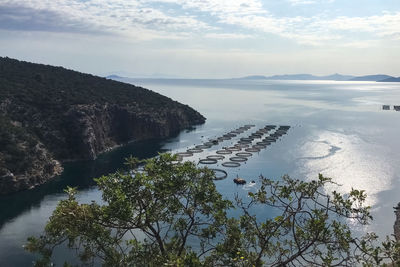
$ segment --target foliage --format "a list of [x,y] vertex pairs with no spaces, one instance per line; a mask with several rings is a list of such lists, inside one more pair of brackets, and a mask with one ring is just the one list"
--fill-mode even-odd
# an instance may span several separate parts
[[94,257],[102,258],[106,266],[146,266],[152,264],[158,266],[170,261],[175,262],[179,261],[194,264],[198,261],[199,254],[191,249],[187,244],[189,239],[194,237],[201,242],[201,250],[205,252],[209,243],[217,237],[226,219],[226,210],[231,207],[231,203],[223,198],[217,191],[213,182],[213,172],[207,169],[198,169],[190,162],[179,164],[171,164],[175,157],[165,154],[157,158],[147,160],[143,171],[135,172],[134,178],[129,174],[117,173],[97,179],[98,186],[103,193],[104,206],[96,203],[86,204],[79,204],[76,199],[74,189],[68,188],[68,199],[61,201],[51,217],[49,223],[46,227],[46,235],[39,238],[31,238],[27,249],[42,253],[45,261],[50,259],[52,245],[68,241],[68,247],[81,247],[79,255],[82,261],[88,262]]
[[[26,247],[29,251],[39,253],[42,257],[36,264],[41,267],[50,264],[53,247],[66,242],[70,248],[76,248],[83,263],[90,263],[94,258],[101,259],[104,266],[305,266],[352,266],[356,265],[375,266],[384,262],[399,263],[399,244],[389,239],[379,246],[375,245],[377,236],[371,233],[363,237],[354,236],[347,224],[349,220],[364,226],[372,219],[369,210],[364,204],[366,197],[365,191],[353,190],[345,196],[335,192],[327,195],[323,187],[333,181],[320,175],[317,181],[305,182],[284,176],[280,182],[261,177],[259,190],[244,199],[237,197],[234,205],[219,194],[213,182],[214,173],[206,168],[197,168],[192,162],[176,163],[171,155],[163,154],[158,157],[146,161],[143,168],[124,173],[120,172],[97,179],[105,203],[78,204],[74,189],[67,189],[68,198],[60,202],[45,229],[44,235],[38,238],[31,237]],[[273,209],[280,214],[271,218],[257,216],[257,211],[264,208]],[[226,213],[230,209],[241,210],[241,217],[229,218]],[[130,158],[127,166],[137,166],[137,160]],[[189,245],[195,242],[199,245],[194,248]]]
[[[91,118],[101,117],[103,107],[110,107],[110,111],[118,107],[131,113],[137,115],[138,132],[143,131],[140,124],[148,123],[148,114],[156,114],[162,118],[174,115],[174,110],[181,110],[190,121],[194,123],[204,122],[204,118],[198,113],[189,107],[152,91],[144,88],[66,69],[65,68],[25,62],[0,56],[0,142],[10,144],[0,148],[0,163],[5,167],[0,169],[14,171],[26,171],[22,165],[30,165],[29,153],[20,153],[19,144],[26,142],[42,143],[49,152],[58,160],[87,158],[87,150],[81,132],[88,126],[81,124],[80,119],[85,116],[78,107],[86,107]],[[121,123],[127,115],[115,113],[112,118],[107,117],[98,122],[98,132],[110,128],[111,134],[115,134],[116,143],[118,144],[130,141],[134,137],[125,129],[130,129],[132,121],[128,128],[125,123]],[[15,127],[8,122],[18,123],[20,127]],[[24,131],[23,136],[16,131]],[[181,120],[175,116],[174,120]],[[4,160],[5,156],[11,160]],[[15,163],[22,166],[14,166]],[[109,145],[114,146],[115,142]]]
[[35,155],[35,148],[37,141],[22,128],[17,126],[13,125],[9,119],[1,115],[0,116],[0,176],[6,174],[7,170],[14,172],[20,173],[28,169],[32,164],[33,159],[30,157]]
[[[242,241],[232,243],[230,239],[225,240],[225,245],[237,244],[236,248],[229,249],[240,252],[241,256],[247,260],[249,265],[285,266],[354,266],[361,263],[368,264],[378,264],[389,255],[378,248],[373,246],[373,242],[377,237],[371,234],[361,238],[354,237],[348,224],[348,220],[365,226],[372,218],[369,211],[370,207],[363,206],[366,196],[365,191],[352,190],[348,195],[344,196],[334,191],[331,195],[325,194],[324,187],[327,183],[332,183],[331,179],[319,175],[318,180],[307,182],[292,179],[287,175],[282,177],[282,181],[274,181],[261,177],[261,188],[255,193],[249,193],[250,201],[246,202],[242,199],[236,198],[237,206],[241,209],[243,214],[237,222],[237,239]],[[262,221],[256,214],[252,214],[250,210],[257,210],[263,208],[274,209],[280,211],[278,216]],[[220,265],[233,264],[232,260],[239,260],[229,255]],[[217,262],[220,261],[221,257],[216,257]],[[387,249],[393,253],[393,248]],[[375,254],[380,256],[374,258]]]
[[159,105],[174,106],[178,103],[159,94],[140,87],[70,70],[60,67],[56,67],[19,61],[13,59],[0,57],[0,100],[7,99],[11,99],[20,103],[29,104],[41,109],[47,109],[60,110],[68,106],[76,104],[107,103],[129,104],[135,101],[137,105],[156,107]]

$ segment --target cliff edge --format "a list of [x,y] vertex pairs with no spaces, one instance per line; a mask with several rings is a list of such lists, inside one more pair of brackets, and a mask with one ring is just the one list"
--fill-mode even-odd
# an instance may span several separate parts
[[32,188],[47,181],[62,172],[61,162],[68,160],[94,159],[101,153],[129,141],[169,137],[188,127],[205,122],[205,118],[198,112],[187,106],[147,89],[58,67],[31,63],[0,57],[0,194],[6,194]]

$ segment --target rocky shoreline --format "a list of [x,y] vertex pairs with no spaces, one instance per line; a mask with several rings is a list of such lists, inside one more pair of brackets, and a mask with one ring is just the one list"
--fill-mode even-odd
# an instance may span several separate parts
[[205,118],[198,112],[187,106],[147,89],[86,74],[80,73],[62,68],[24,62],[0,57],[0,195],[12,193],[33,188],[62,173],[62,162],[80,160],[94,160],[100,154],[131,141],[166,138],[178,134],[181,130],[205,122]]
[[[33,150],[23,151],[30,154],[31,166],[21,173],[14,173],[6,168],[0,176],[0,195],[31,189],[63,173],[62,162],[81,160],[94,160],[101,154],[132,141],[139,141],[148,139],[165,138],[178,134],[182,130],[196,124],[204,123],[204,118],[199,114],[192,119],[184,110],[178,108],[155,113],[136,110],[130,106],[104,105],[81,105],[72,107],[65,114],[65,120],[68,125],[69,131],[66,136],[57,130],[46,133],[46,127],[40,130],[41,134],[54,142],[46,146],[38,140]],[[55,144],[59,145],[63,143],[75,143],[74,147],[57,151]],[[23,149],[24,145],[22,141],[18,146]],[[20,124],[14,122],[15,126]]]

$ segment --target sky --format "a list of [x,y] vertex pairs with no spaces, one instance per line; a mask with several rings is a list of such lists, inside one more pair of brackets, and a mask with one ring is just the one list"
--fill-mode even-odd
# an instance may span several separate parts
[[317,75],[325,75],[336,73],[356,75],[385,74],[400,76],[400,0],[0,0],[0,55],[27,61],[55,65],[98,75],[116,74],[133,77],[220,78],[239,77],[249,75],[263,75],[309,73]]

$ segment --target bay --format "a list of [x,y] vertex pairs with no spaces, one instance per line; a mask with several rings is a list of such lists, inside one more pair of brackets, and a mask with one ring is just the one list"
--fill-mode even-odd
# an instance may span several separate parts
[[[123,159],[131,154],[143,158],[151,157],[162,151],[180,152],[246,124],[256,124],[244,136],[268,124],[291,126],[290,130],[280,140],[255,154],[244,164],[237,168],[224,168],[220,163],[208,167],[225,169],[229,173],[226,179],[215,182],[219,191],[227,198],[232,199],[236,193],[245,198],[248,191],[257,190],[257,178],[261,174],[269,178],[278,179],[286,173],[295,178],[306,180],[316,179],[319,172],[331,178],[342,186],[334,186],[326,189],[347,192],[352,188],[363,189],[368,193],[368,204],[372,206],[374,221],[370,226],[354,230],[361,231],[374,231],[382,236],[392,234],[394,219],[393,208],[400,200],[400,139],[400,112],[382,110],[382,105],[400,105],[400,85],[396,83],[309,81],[220,80],[125,79],[125,81],[153,90],[195,108],[207,118],[206,124],[184,131],[177,136],[166,140],[154,140],[138,143],[132,143],[103,155],[95,161],[70,163],[66,165],[64,174],[47,184],[33,190],[0,198],[0,266],[30,266],[34,256],[24,251],[22,247],[28,236],[40,234],[47,220],[59,200],[65,197],[63,190],[67,185],[79,187],[78,197],[82,202],[100,201],[101,197],[93,182],[92,178],[115,171],[123,166]],[[195,161],[212,154],[221,147],[231,145],[238,139],[226,141],[220,145],[206,150],[188,159]],[[73,256],[62,247],[56,253],[59,263]],[[237,176],[256,183],[238,187],[231,180]],[[267,216],[268,210],[259,210],[260,216]]]

